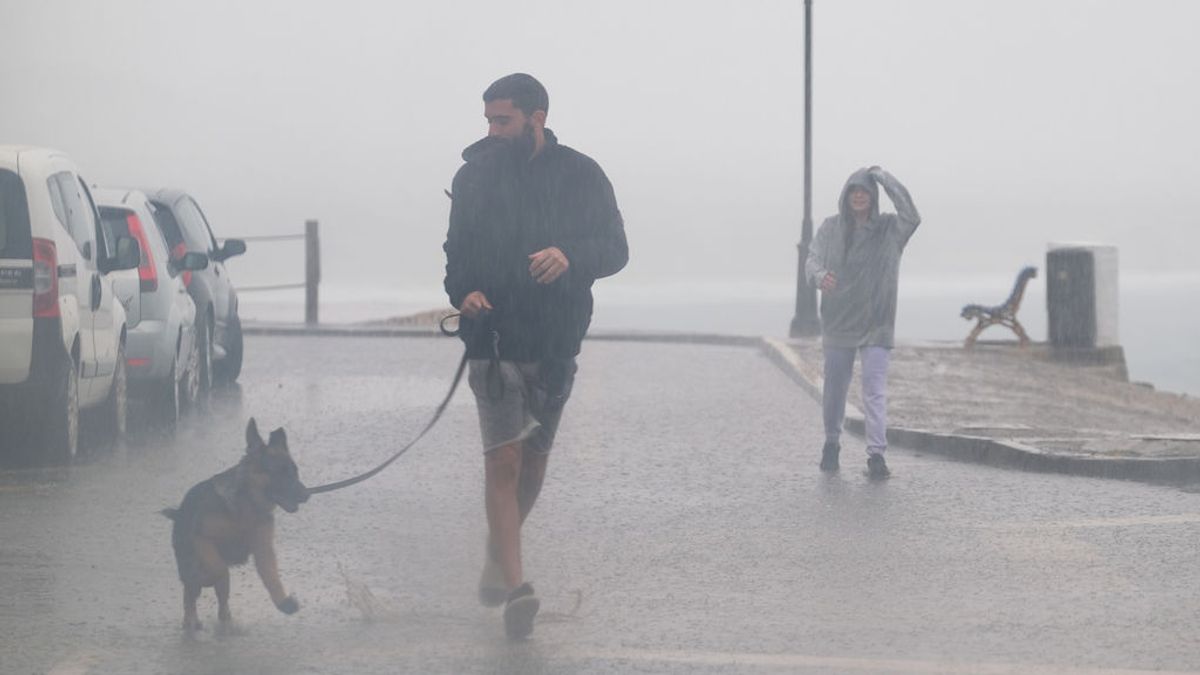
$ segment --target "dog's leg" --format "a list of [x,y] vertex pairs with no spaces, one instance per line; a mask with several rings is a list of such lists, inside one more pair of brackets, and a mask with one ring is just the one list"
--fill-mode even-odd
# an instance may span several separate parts
[[292,614],[299,610],[299,605],[296,599],[287,594],[279,577],[276,554],[273,545],[273,524],[269,523],[258,528],[254,534],[253,554],[257,571],[272,600],[278,609],[287,614]]
[[198,618],[197,609],[197,599],[201,591],[201,586],[197,583],[185,583],[183,591],[184,611],[183,628],[186,632],[191,633],[200,630],[202,626]]
[[222,625],[227,625],[231,622],[232,618],[228,603],[230,591],[230,576],[227,568],[223,574],[219,576],[214,585],[214,589],[218,600],[218,620]]

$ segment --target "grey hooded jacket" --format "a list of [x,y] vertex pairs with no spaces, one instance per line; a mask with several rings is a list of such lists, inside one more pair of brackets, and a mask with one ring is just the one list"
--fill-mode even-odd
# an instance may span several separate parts
[[[906,244],[920,223],[920,217],[906,188],[892,175],[877,166],[854,172],[844,186],[839,201],[839,214],[826,219],[815,234],[805,265],[805,274],[810,284],[817,288],[828,271],[836,276],[836,288],[823,294],[820,308],[824,345],[838,347],[893,346],[900,260]],[[856,185],[865,187],[872,195],[871,216],[866,224],[856,225],[848,204],[849,192]],[[882,185],[898,213],[880,213],[878,185]]]

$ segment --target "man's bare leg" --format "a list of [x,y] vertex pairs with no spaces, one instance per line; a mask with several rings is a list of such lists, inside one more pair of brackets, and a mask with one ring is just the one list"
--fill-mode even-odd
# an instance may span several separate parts
[[518,489],[518,499],[521,523],[523,524],[533,507],[540,493],[546,472],[548,457],[548,453],[539,453],[526,450],[523,454]]
[[492,450],[485,455],[485,501],[489,531],[489,540],[494,558],[502,570],[507,587],[512,590],[521,584],[523,577],[520,548],[520,528],[522,517],[518,496],[518,488],[522,472],[522,447],[519,442]]

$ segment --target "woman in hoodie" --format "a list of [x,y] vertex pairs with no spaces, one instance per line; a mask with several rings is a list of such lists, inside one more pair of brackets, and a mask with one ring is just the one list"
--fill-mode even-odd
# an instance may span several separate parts
[[[838,215],[827,218],[818,229],[804,268],[809,283],[822,290],[821,308],[824,366],[823,410],[826,439],[819,468],[826,472],[839,469],[840,435],[844,419],[846,399],[857,353],[862,363],[862,395],[865,411],[869,477],[886,478],[890,473],[883,455],[887,447],[886,388],[889,355],[893,344],[900,258],[921,219],[906,188],[893,176],[876,165],[852,173],[841,192]],[[881,184],[898,213],[879,213],[879,188]]]

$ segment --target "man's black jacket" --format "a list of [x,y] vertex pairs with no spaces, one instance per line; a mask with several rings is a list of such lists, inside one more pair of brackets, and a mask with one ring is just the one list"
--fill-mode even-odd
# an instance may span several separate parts
[[[463,150],[464,163],[453,180],[449,228],[444,248],[447,260],[444,285],[452,305],[458,308],[469,293],[481,290],[495,309],[486,321],[499,335],[500,358],[524,362],[575,356],[590,323],[593,305],[591,287],[595,279],[617,273],[629,259],[623,223],[611,184],[596,161],[560,143],[548,128],[544,148],[531,160],[517,158],[510,143],[498,138],[486,138]],[[529,275],[529,255],[551,246],[558,247],[568,259],[569,269],[551,284],[539,284]],[[492,357],[490,335],[484,335],[477,322],[462,320],[462,333],[470,358]]]

